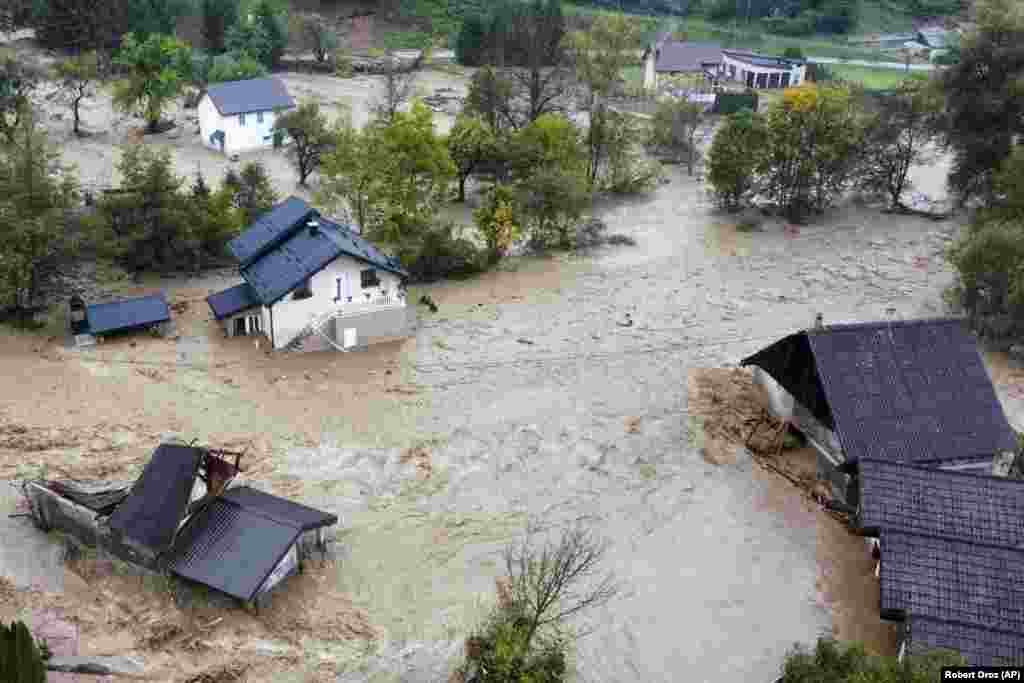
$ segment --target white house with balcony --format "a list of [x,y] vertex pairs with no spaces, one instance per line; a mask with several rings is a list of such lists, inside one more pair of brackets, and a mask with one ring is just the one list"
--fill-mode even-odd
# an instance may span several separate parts
[[227,246],[238,261],[242,283],[206,298],[215,318],[223,327],[226,336],[260,335],[269,340],[272,349],[315,350],[334,348],[340,350],[408,336],[410,308],[406,307],[405,285],[409,275],[396,260],[382,253],[352,228],[327,219],[301,199],[292,196],[263,215]]
[[229,156],[258,149],[268,148],[286,142],[282,136],[275,141],[273,126],[279,114],[294,108],[296,104],[283,83],[278,78],[268,77],[211,84],[199,102],[198,111],[200,134],[204,145]]
[[739,82],[752,89],[775,89],[799,86],[806,80],[806,62],[801,59],[778,57],[758,54],[751,52],[731,50],[723,50],[719,71],[722,81]]

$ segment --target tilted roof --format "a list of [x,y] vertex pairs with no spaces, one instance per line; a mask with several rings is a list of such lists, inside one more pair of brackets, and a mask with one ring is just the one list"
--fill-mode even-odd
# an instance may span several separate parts
[[[263,216],[250,228],[229,244],[229,248],[241,262],[240,274],[251,287],[256,298],[264,305],[270,306],[342,255],[347,255],[373,266],[396,274],[403,278],[409,276],[397,260],[386,255],[350,229],[320,216],[300,199],[292,197]],[[306,221],[315,217],[318,223],[316,232],[311,234]]]
[[1024,550],[986,545],[940,537],[910,534],[902,531],[883,530],[881,540],[880,594],[883,619],[908,615],[970,625],[979,628],[1024,633]]
[[723,54],[739,61],[755,66],[785,69],[787,70],[794,66],[802,65],[806,61],[802,59],[778,57],[739,50],[723,50]]
[[170,570],[181,577],[202,583],[242,600],[252,600],[260,590],[267,578],[303,532],[336,523],[337,517],[246,487],[226,491],[196,513],[184,529],[168,564]]
[[969,666],[1024,665],[1024,634],[992,629],[916,616],[911,615],[909,622],[909,633],[908,650],[910,654],[922,654],[927,651],[940,649],[957,651],[966,659]]
[[283,82],[273,77],[265,77],[212,84],[207,87],[207,94],[220,114],[226,116],[242,113],[273,110],[281,108],[290,108],[295,106],[295,102],[288,92]]
[[215,319],[220,320],[239,312],[260,305],[260,301],[252,287],[248,283],[244,282],[240,284],[209,296],[206,300],[214,315]]
[[758,365],[837,434],[848,462],[871,458],[918,464],[980,461],[1016,447],[1015,435],[1005,416],[972,336],[962,321],[954,319],[934,319],[838,325],[793,334],[741,361],[741,365]]
[[90,334],[103,334],[115,331],[128,330],[170,321],[170,311],[167,301],[162,294],[153,295],[86,306],[86,317]]
[[131,539],[157,552],[161,552],[170,546],[181,522],[185,516],[204,451],[200,449],[174,444],[161,444],[155,451],[128,496],[114,511],[110,518],[109,525]]
[[866,530],[894,530],[917,534],[949,537],[961,540],[1024,549],[1024,481],[991,476],[955,472],[872,459],[862,459],[858,464],[860,488],[860,526]]
[[698,72],[703,70],[705,64],[718,64],[721,60],[722,50],[720,44],[708,42],[674,41],[669,40],[660,45],[657,51],[655,66],[655,72]]

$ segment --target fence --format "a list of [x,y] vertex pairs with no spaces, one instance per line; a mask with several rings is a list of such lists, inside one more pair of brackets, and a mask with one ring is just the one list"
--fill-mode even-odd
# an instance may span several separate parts
[[758,97],[756,93],[718,93],[713,109],[714,113],[724,115],[732,114],[746,108],[757,111],[758,103]]

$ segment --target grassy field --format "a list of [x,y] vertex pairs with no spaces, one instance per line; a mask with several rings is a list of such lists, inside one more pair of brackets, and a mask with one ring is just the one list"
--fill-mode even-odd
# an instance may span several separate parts
[[894,88],[909,77],[927,77],[919,72],[907,72],[901,69],[888,69],[846,65],[828,65],[830,69],[838,79],[862,84],[865,88],[873,90],[886,90]]

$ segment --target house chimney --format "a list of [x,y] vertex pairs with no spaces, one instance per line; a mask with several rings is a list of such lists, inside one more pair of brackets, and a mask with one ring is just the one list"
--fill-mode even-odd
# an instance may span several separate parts
[[814,329],[818,330],[822,330],[824,328],[823,321],[823,314],[819,312],[815,316]]
[[317,218],[313,216],[307,223],[309,230],[310,236],[316,236],[319,232],[319,223]]
[[898,320],[897,311],[896,307],[887,307],[886,310],[886,316],[888,320],[893,321]]

